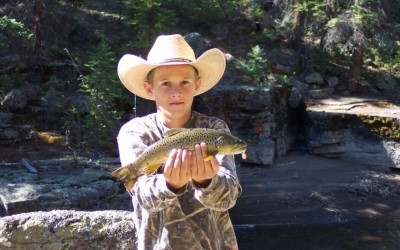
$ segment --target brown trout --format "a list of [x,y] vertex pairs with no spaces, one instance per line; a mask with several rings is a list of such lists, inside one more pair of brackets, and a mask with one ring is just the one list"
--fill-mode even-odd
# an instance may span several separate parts
[[214,156],[218,154],[223,155],[231,155],[243,153],[242,154],[243,159],[245,159],[245,152],[247,148],[247,144],[241,140],[228,133],[212,129],[198,128],[189,129],[182,128],[178,129],[171,129],[164,134],[164,138],[149,146],[133,163],[119,168],[112,173],[113,176],[122,181],[128,192],[130,192],[138,178],[143,174],[149,175],[158,169],[167,159],[172,149],[184,149],[193,151],[196,144],[203,142],[207,143],[207,151],[204,160],[209,160],[210,156]]

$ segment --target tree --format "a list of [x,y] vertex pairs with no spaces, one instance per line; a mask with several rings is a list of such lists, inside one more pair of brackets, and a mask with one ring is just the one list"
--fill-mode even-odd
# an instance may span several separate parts
[[41,26],[42,8],[41,1],[39,0],[34,0],[34,36],[33,51],[36,52],[39,50],[42,42],[41,30]]

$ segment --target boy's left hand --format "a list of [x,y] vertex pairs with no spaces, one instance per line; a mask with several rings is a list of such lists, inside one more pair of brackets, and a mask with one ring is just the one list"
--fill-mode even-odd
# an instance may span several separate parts
[[192,181],[198,186],[202,187],[206,187],[210,184],[211,180],[218,172],[220,168],[220,164],[218,160],[217,160],[215,156],[211,156],[211,159],[206,161],[203,159],[207,156],[206,153],[207,147],[206,143],[195,144],[194,154],[192,158],[191,177]]

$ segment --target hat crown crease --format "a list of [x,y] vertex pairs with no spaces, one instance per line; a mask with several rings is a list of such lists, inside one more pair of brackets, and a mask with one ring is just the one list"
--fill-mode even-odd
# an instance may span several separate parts
[[148,54],[147,61],[154,64],[166,62],[173,62],[172,59],[179,58],[178,62],[188,62],[181,59],[189,60],[191,62],[195,61],[195,55],[193,50],[185,40],[180,36],[169,36],[171,37],[160,36],[156,41],[151,49]]

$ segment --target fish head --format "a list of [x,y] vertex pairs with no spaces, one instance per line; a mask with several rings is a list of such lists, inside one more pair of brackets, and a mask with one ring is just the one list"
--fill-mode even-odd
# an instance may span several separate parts
[[239,154],[245,152],[247,148],[247,144],[242,140],[236,137],[229,134],[224,134],[215,138],[215,144],[217,148],[219,154],[228,155]]

